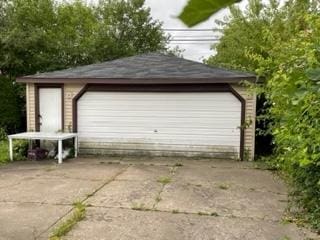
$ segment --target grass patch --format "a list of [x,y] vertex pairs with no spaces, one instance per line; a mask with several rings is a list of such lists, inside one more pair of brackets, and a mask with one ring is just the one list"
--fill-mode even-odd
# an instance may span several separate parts
[[0,165],[9,162],[9,151],[8,142],[6,141],[0,141]]
[[132,210],[141,211],[149,211],[150,209],[146,207],[143,203],[139,203],[141,204],[134,204],[131,208]]
[[183,165],[184,164],[177,162],[179,163],[175,163],[174,166],[177,167],[182,167]]
[[214,212],[213,212],[209,215],[211,216],[218,217],[220,215],[218,213]]
[[165,185],[171,182],[171,178],[167,176],[163,176],[159,177],[160,178],[156,181],[158,182],[164,185]]
[[74,205],[73,213],[71,217],[63,222],[55,229],[50,237],[50,240],[59,240],[69,232],[70,232],[75,225],[80,221],[84,219],[86,212],[86,206],[81,202],[76,202],[72,205]]
[[223,190],[225,190],[229,189],[230,186],[227,184],[220,184],[218,187]]

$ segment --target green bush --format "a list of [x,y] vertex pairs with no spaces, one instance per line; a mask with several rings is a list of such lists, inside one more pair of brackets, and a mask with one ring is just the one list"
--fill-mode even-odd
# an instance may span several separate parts
[[0,165],[5,163],[9,161],[8,143],[7,141],[0,141]]
[[14,159],[17,160],[25,160],[27,156],[28,146],[29,146],[28,141],[24,140],[13,140],[13,147]]
[[0,126],[0,141],[3,141],[7,139],[7,135],[3,127],[2,129]]
[[273,167],[280,169],[290,184],[291,188],[291,209],[302,218],[310,223],[316,230],[320,231],[320,84],[320,23],[319,12],[320,2],[309,0],[305,1],[295,0],[289,0],[281,6],[278,1],[270,0],[268,5],[258,0],[250,0],[248,9],[244,11],[237,8],[232,9],[230,22],[226,24],[223,35],[216,47],[217,53],[206,62],[221,65],[238,69],[255,70],[259,76],[263,76],[265,80],[258,93],[263,93],[266,99],[265,106],[269,107],[258,118],[264,119],[268,126],[267,132],[272,134],[275,147],[271,163]]

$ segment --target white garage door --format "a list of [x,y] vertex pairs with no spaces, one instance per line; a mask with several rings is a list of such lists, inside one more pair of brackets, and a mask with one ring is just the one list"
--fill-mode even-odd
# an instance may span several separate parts
[[240,145],[241,103],[235,96],[228,92],[195,93],[149,92],[86,92],[78,101],[78,130],[80,145],[80,150],[84,153],[131,153],[140,154],[151,153],[155,155],[170,155],[230,157],[238,158]]

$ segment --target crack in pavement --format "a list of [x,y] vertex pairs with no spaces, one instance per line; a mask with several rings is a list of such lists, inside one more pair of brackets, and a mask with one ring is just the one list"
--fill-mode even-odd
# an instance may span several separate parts
[[[164,190],[166,186],[167,185],[171,183],[169,182],[165,184],[162,184],[162,187],[158,193],[154,203],[152,209],[156,209],[156,207],[161,200],[161,195]],[[172,178],[174,176],[177,170],[177,167],[175,166],[171,166],[173,167],[169,167],[169,174]]]
[[[114,181],[117,177],[125,172],[126,172],[129,167],[130,166],[126,167],[125,167],[115,174],[114,176],[103,182],[104,183],[97,188],[91,193],[89,194],[87,194],[85,198],[81,200],[81,204],[82,203],[89,199],[89,198],[93,196],[100,190],[105,186],[110,183]],[[44,234],[47,232],[60,222],[61,220],[71,213],[74,209],[74,207],[71,208],[71,209],[61,216],[52,224],[47,228],[36,236],[36,239],[42,237],[40,236]]]
[[19,201],[15,201],[9,200],[10,201],[2,200],[4,201],[0,201],[0,203],[10,203],[27,204],[34,204],[43,205],[60,206],[73,206],[72,203],[56,203],[44,202],[28,201],[22,201],[24,202]]
[[255,217],[244,216],[228,215],[221,215],[215,216],[217,215],[204,214],[202,215],[198,213],[194,212],[190,212],[182,211],[174,212],[174,214],[172,210],[161,210],[152,208],[140,209],[134,209],[126,207],[117,207],[107,206],[93,205],[91,204],[86,207],[90,208],[94,208],[113,209],[117,209],[133,211],[144,212],[166,213],[169,213],[173,215],[180,215],[178,214],[185,215],[189,215],[201,217],[221,218],[240,219],[258,220],[273,223],[280,223],[281,221],[274,220],[270,219]]

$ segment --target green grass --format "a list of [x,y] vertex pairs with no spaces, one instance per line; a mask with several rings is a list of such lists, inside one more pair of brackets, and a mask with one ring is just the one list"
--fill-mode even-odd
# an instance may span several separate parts
[[141,211],[148,211],[151,209],[149,209],[142,203],[139,204],[135,203],[131,208],[132,210]]
[[223,190],[225,190],[229,189],[230,186],[227,184],[223,183],[218,186],[218,187]]
[[50,237],[50,240],[59,240],[69,232],[72,230],[72,229],[77,223],[85,218],[86,210],[86,205],[85,205],[81,202],[76,202],[72,205],[74,205],[73,213],[70,218],[69,218],[63,222],[55,229]]
[[161,183],[161,184],[165,185],[171,182],[171,178],[166,176],[162,176],[158,178],[157,182]]
[[3,164],[7,163],[9,161],[8,142],[6,141],[0,141],[0,165]]

